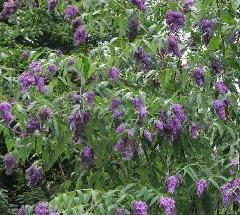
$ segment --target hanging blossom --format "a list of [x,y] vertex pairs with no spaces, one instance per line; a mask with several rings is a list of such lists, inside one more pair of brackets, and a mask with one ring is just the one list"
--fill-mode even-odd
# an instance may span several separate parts
[[238,168],[238,165],[239,163],[237,159],[233,159],[231,162],[230,167],[232,168],[229,170],[229,174],[231,175],[234,175]]
[[48,0],[48,9],[51,13],[52,12],[55,10],[57,4],[57,0]]
[[133,42],[137,36],[139,29],[139,21],[137,16],[135,15],[134,15],[129,19],[128,24],[128,38],[130,42]]
[[133,99],[133,104],[138,112],[138,113],[140,120],[144,120],[147,116],[148,112],[147,110],[143,105],[143,103],[140,97],[137,97]]
[[160,205],[165,211],[167,215],[174,215],[175,213],[175,200],[173,198],[169,197],[161,197],[160,200]]
[[133,208],[135,212],[136,215],[146,215],[148,214],[147,209],[148,211],[148,205],[143,201],[135,201],[133,204]]
[[87,102],[89,106],[91,106],[95,103],[94,102],[95,95],[93,91],[89,91],[87,94]]
[[74,144],[80,144],[81,142],[82,137],[84,133],[86,125],[89,121],[91,116],[89,111],[86,111],[82,113],[78,110],[76,110],[70,115],[68,119],[70,127],[73,132],[73,137],[72,139]]
[[31,166],[26,170],[28,182],[28,186],[31,187],[33,187],[39,183],[42,177],[43,171],[41,166],[33,165]]
[[30,85],[31,86],[37,86],[39,91],[42,93],[44,93],[46,89],[45,88],[44,79],[40,74],[42,70],[41,62],[39,61],[33,61],[29,66],[29,71],[23,73],[19,76],[18,81],[20,83],[22,91],[24,94],[28,93]]
[[232,181],[233,195],[233,200],[236,204],[240,204],[240,178],[237,178]]
[[76,29],[76,30],[74,34],[74,42],[75,46],[79,46],[81,44],[85,43],[87,38],[87,34],[84,26],[82,25],[80,26]]
[[200,23],[199,25],[202,32],[202,41],[204,45],[205,43],[206,47],[209,43],[213,33],[213,23],[212,21],[207,19],[203,19]]
[[167,179],[166,185],[167,183],[167,189],[170,194],[172,194],[176,191],[175,190],[180,184],[179,176],[175,175],[171,176],[170,175]]
[[112,116],[114,117],[112,118],[118,119],[122,117],[123,116],[123,112],[120,110],[116,110],[114,111]]
[[22,205],[17,214],[18,215],[26,215],[25,207],[26,206]]
[[204,192],[208,185],[206,180],[204,179],[199,179],[201,180],[197,181],[196,186],[197,192],[197,196],[200,197],[202,196]]
[[8,102],[2,102],[4,103],[0,103],[0,111],[2,115],[4,122],[8,124],[14,120],[16,118],[12,115],[11,110],[12,105]]
[[48,68],[48,71],[51,73],[55,73],[57,71],[57,67],[56,64],[50,64]]
[[5,171],[6,175],[11,175],[14,168],[16,168],[17,164],[17,162],[14,156],[10,154],[6,154],[4,157],[4,159]]
[[26,126],[26,135],[28,135],[32,134],[36,131],[42,131],[43,129],[43,127],[47,120],[53,115],[52,110],[47,107],[43,107],[45,108],[42,108],[36,113],[34,117],[30,118],[27,122],[25,128]]
[[220,189],[221,190],[222,198],[223,203],[225,207],[229,207],[230,204],[232,200],[232,184],[230,183],[226,183],[222,185]]
[[214,103],[214,108],[216,112],[223,121],[226,121],[227,120],[225,110],[225,106],[224,102],[223,102],[220,100],[215,100]]
[[25,51],[21,54],[20,59],[22,61],[27,60],[30,56],[30,52],[31,51],[27,50]]
[[183,109],[183,107],[179,104],[174,104],[172,105],[172,109],[174,116],[175,116],[182,122],[184,122],[187,118],[187,117],[184,112]]
[[83,149],[82,153],[81,153],[80,157],[83,167],[84,171],[87,171],[91,166],[93,162],[94,156],[94,152],[92,148],[88,146],[85,146]]
[[147,141],[152,142],[153,139],[152,134],[148,129],[145,129],[144,132],[144,136]]
[[114,98],[111,103],[111,106],[109,108],[110,111],[112,111],[118,107],[120,105],[121,101],[120,99],[116,98]]
[[180,28],[184,27],[185,23],[185,15],[180,12],[176,11],[168,10],[165,17],[166,18],[166,22],[169,26],[172,32],[177,32],[181,29]]
[[9,0],[3,3],[3,9],[1,13],[1,14],[4,18],[5,15],[6,17],[14,14],[17,12],[17,7],[16,3],[12,0]]
[[119,71],[116,67],[111,67],[108,72],[109,75],[113,83],[116,83],[118,80],[120,72]]
[[178,36],[172,35],[173,36],[169,36],[168,39],[168,49],[170,53],[174,53],[172,54],[179,58],[181,58],[182,54],[181,50],[180,49],[179,44],[180,40]]
[[115,211],[115,215],[131,215],[131,214],[128,210],[124,210],[119,208],[116,208]]
[[38,202],[35,208],[35,215],[48,215],[48,203],[44,202]]
[[210,67],[214,73],[216,76],[216,74],[220,74],[223,70],[223,64],[220,62],[216,60],[212,60],[210,63]]
[[202,87],[204,84],[205,79],[204,76],[204,71],[202,67],[198,67],[196,68],[195,68],[193,72],[193,76],[195,79],[196,84],[200,87]]
[[116,128],[115,133],[115,134],[119,134],[123,132],[124,131],[126,127],[124,123],[122,123]]
[[67,5],[65,12],[64,19],[71,19],[75,14],[79,12],[79,10],[77,6],[69,5]]
[[49,212],[49,215],[59,215],[59,213],[55,210],[53,210]]
[[114,150],[117,152],[121,153],[123,155],[124,159],[124,160],[128,161],[132,159],[134,152],[136,152],[140,153],[141,150],[139,144],[138,146],[137,142],[133,141],[129,141],[127,137],[123,137],[123,139],[122,137],[114,147]]
[[172,109],[173,115],[170,117],[169,118],[166,112],[161,113],[161,117],[160,118],[157,122],[159,124],[155,125],[157,126],[158,133],[162,135],[162,134],[166,134],[173,143],[177,138],[178,138],[182,131],[182,124],[187,118],[187,117],[184,112],[182,106],[179,104],[174,104],[172,105]]
[[184,13],[185,13],[189,12],[191,5],[192,7],[193,1],[194,0],[185,0],[184,4],[183,5],[183,9]]
[[222,95],[226,95],[229,91],[229,90],[226,86],[222,81],[218,81],[215,83],[215,87],[218,89],[219,93],[224,94]]
[[140,10],[145,11],[146,9],[145,0],[131,0],[131,3],[137,6]]
[[162,135],[163,133],[164,135],[164,124],[161,120],[157,120],[156,122],[156,126],[155,124],[158,134]]
[[139,47],[134,55],[135,58],[137,62],[142,63],[142,69],[144,69],[150,66],[151,65],[151,61],[149,56],[146,53],[143,48],[144,47]]
[[198,137],[198,127],[196,123],[192,122],[191,127],[191,133],[192,139],[197,139]]

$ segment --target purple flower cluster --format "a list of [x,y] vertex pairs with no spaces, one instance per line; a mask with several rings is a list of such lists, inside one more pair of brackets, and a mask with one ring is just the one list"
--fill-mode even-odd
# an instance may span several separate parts
[[30,52],[31,51],[27,50],[25,51],[21,54],[20,59],[22,61],[27,60],[30,56]]
[[122,138],[121,138],[119,142],[115,145],[114,150],[120,153],[124,156],[124,159],[128,161],[131,160],[135,151],[138,152],[140,151],[140,148],[138,144],[134,141],[129,141],[128,138],[124,137]]
[[226,86],[222,81],[218,81],[215,83],[215,87],[218,89],[219,93],[224,95],[228,93],[229,91],[229,90]]
[[193,76],[195,79],[196,84],[200,87],[204,85],[204,80],[205,82],[204,75],[204,71],[202,67],[198,67],[196,68],[195,68],[193,72]]
[[70,65],[74,65],[75,64],[75,60],[74,57],[70,57],[68,61],[69,66]]
[[10,154],[6,154],[4,157],[4,159],[5,171],[6,175],[11,175],[13,170],[17,165],[17,164],[16,160],[14,156]]
[[23,73],[19,76],[18,81],[20,83],[22,90],[22,91],[24,94],[28,93],[29,88],[31,85],[36,86],[37,86],[39,91],[44,94],[45,90],[44,78],[38,74],[42,71],[41,61],[34,61],[30,64],[29,69],[29,71]]
[[128,135],[128,138],[130,138],[134,137],[135,131],[133,128],[132,129],[128,129],[128,133],[127,131]]
[[52,12],[55,10],[57,4],[57,0],[48,0],[48,9],[51,13]]
[[185,15],[180,12],[176,11],[168,10],[165,17],[166,18],[166,22],[169,26],[172,32],[178,32],[180,29],[181,28],[185,25]]
[[11,104],[7,102],[2,102],[4,103],[0,103],[0,111],[2,115],[4,122],[8,124],[14,120],[15,118],[11,113]]
[[71,19],[75,14],[79,12],[78,7],[77,6],[69,5],[71,4],[67,5],[67,7],[65,11],[64,19]]
[[133,103],[135,107],[138,112],[138,113],[140,120],[144,120],[147,116],[148,112],[147,110],[143,105],[143,103],[140,97],[136,97],[135,99],[134,97]]
[[230,204],[232,200],[232,184],[230,183],[226,183],[222,185],[220,189],[221,189],[222,198],[224,206],[228,207]]
[[144,132],[144,136],[147,141],[152,142],[153,138],[153,136],[151,132],[147,129],[145,129]]
[[29,66],[29,71],[36,72],[40,73],[42,70],[42,66],[40,61],[33,61]]
[[26,170],[28,182],[28,186],[31,187],[33,187],[39,183],[43,173],[42,167],[34,165],[31,166]]
[[1,14],[4,18],[4,16],[9,16],[15,14],[17,10],[17,6],[15,2],[13,0],[9,0],[5,2],[4,2],[3,6],[3,10],[2,10]]
[[26,134],[30,135],[31,134],[32,134],[36,131],[41,130],[41,125],[40,121],[35,118],[37,117],[34,117],[30,119],[27,121],[25,128],[26,126]]
[[238,204],[240,204],[240,178],[237,178],[232,181],[233,195],[233,201]]
[[115,134],[119,134],[123,132],[124,131],[126,127],[124,123],[122,123],[116,128],[115,133]]
[[44,202],[38,202],[35,208],[35,215],[48,215],[48,203]]
[[135,201],[133,204],[133,208],[136,215],[146,215],[148,214],[147,209],[148,211],[148,205],[143,201]]
[[132,16],[129,21],[128,24],[128,38],[130,42],[133,42],[137,36],[139,29],[139,21],[137,17],[138,16]]
[[115,110],[113,113],[113,118],[118,119],[122,117],[123,113],[121,110]]
[[176,117],[182,122],[184,122],[187,118],[187,117],[184,112],[183,109],[183,107],[179,104],[173,104],[172,106],[172,110],[175,117]]
[[94,103],[95,95],[93,91],[89,91],[87,94],[87,102],[89,106],[92,106]]
[[231,166],[230,164],[231,169],[229,170],[229,174],[232,175],[234,175],[238,168],[238,165],[239,163],[237,159],[233,159],[231,162]]
[[160,198],[160,205],[165,211],[167,215],[174,215],[175,213],[175,200],[173,198],[169,197],[164,197]]
[[50,73],[55,73],[57,71],[57,67],[56,64],[50,64],[48,70]]
[[109,75],[113,83],[116,83],[118,80],[120,72],[119,71],[116,67],[111,67],[108,72]]
[[225,106],[224,102],[223,102],[220,100],[215,100],[214,103],[214,108],[216,112],[223,121],[226,121],[227,120],[225,110]]
[[91,166],[93,162],[94,156],[94,152],[92,148],[88,146],[85,146],[83,149],[82,153],[81,153],[80,157],[83,167],[84,171],[87,171]]
[[202,31],[202,41],[204,45],[205,43],[206,47],[209,43],[213,33],[213,23],[212,21],[207,19],[203,19],[200,23],[200,27]]
[[26,215],[25,206],[23,204],[19,210],[17,215]]
[[162,121],[161,120],[157,120],[156,123],[156,127],[158,134],[162,135],[163,133],[164,135],[164,125]]
[[39,130],[40,132],[43,128],[44,123],[53,115],[52,111],[47,107],[45,107],[41,109],[35,114],[35,116],[28,120],[25,127],[26,127],[26,133],[27,135],[32,134],[36,131]]
[[168,49],[170,53],[174,53],[172,54],[179,58],[181,58],[182,54],[182,53],[179,46],[179,42],[180,40],[178,36],[174,35],[170,36],[168,38]]
[[137,62],[142,63],[142,69],[144,69],[150,66],[151,65],[151,61],[149,57],[145,52],[143,48],[144,47],[139,47],[135,54],[134,55],[135,58]]
[[187,13],[192,5],[193,4],[193,0],[185,0],[183,7],[184,14],[185,13]]
[[176,175],[174,175],[167,178],[167,180],[166,185],[167,183],[167,189],[170,194],[173,194],[174,193],[176,188],[180,185],[180,181],[178,176]]
[[116,208],[115,211],[115,215],[131,215],[131,214],[128,210],[124,210],[119,208]]
[[201,197],[203,194],[208,185],[206,180],[205,179],[202,179],[198,180],[196,184],[197,194],[198,197]]
[[75,46],[79,46],[81,44],[85,43],[85,42],[87,38],[87,34],[84,26],[82,25],[81,25],[75,30],[74,37],[74,42]]
[[120,105],[121,101],[120,99],[114,98],[111,103],[111,105],[109,109],[111,111],[115,109]]
[[78,110],[76,110],[68,118],[71,129],[73,132],[73,143],[78,144],[82,143],[81,142],[82,136],[85,130],[85,127],[88,122],[90,118],[90,112],[86,111],[81,114],[82,113]]
[[131,3],[137,6],[140,10],[145,11],[146,9],[145,0],[131,0]]
[[223,184],[221,188],[222,198],[224,206],[228,207],[231,203],[233,201],[238,204],[240,203],[240,178],[236,178],[230,182]]
[[166,112],[161,113],[160,121],[159,119],[156,124],[157,130],[160,135],[165,134],[168,136],[172,143],[173,142],[174,142],[182,132],[182,124],[187,118],[187,117],[184,113],[182,106],[178,104],[173,104],[172,109],[173,115],[170,117],[168,117]]
[[216,60],[212,60],[210,63],[210,68],[213,70],[214,74],[220,74],[223,70],[223,64],[220,62]]
[[191,127],[191,133],[192,139],[197,139],[198,137],[198,127],[196,123],[192,122]]

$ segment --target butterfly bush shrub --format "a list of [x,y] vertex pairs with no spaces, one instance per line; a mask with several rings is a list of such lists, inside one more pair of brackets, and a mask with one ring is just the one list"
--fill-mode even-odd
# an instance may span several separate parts
[[206,0],[164,0],[160,1],[146,0],[67,1],[53,0],[23,1],[8,0],[0,2],[0,155],[0,176],[0,214],[34,214],[38,215],[79,214],[153,215],[158,214],[239,214],[240,192],[239,158],[240,88],[240,43],[239,18],[240,13],[238,1]]

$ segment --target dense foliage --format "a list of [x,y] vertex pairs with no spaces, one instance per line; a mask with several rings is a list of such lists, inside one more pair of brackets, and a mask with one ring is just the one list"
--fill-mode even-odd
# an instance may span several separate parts
[[238,0],[74,0],[70,1],[56,0],[0,0],[0,133],[0,214],[36,215],[77,214],[155,215],[160,214],[172,215],[177,214],[240,214],[240,178],[239,174],[240,126],[239,102],[240,72],[240,8]]

